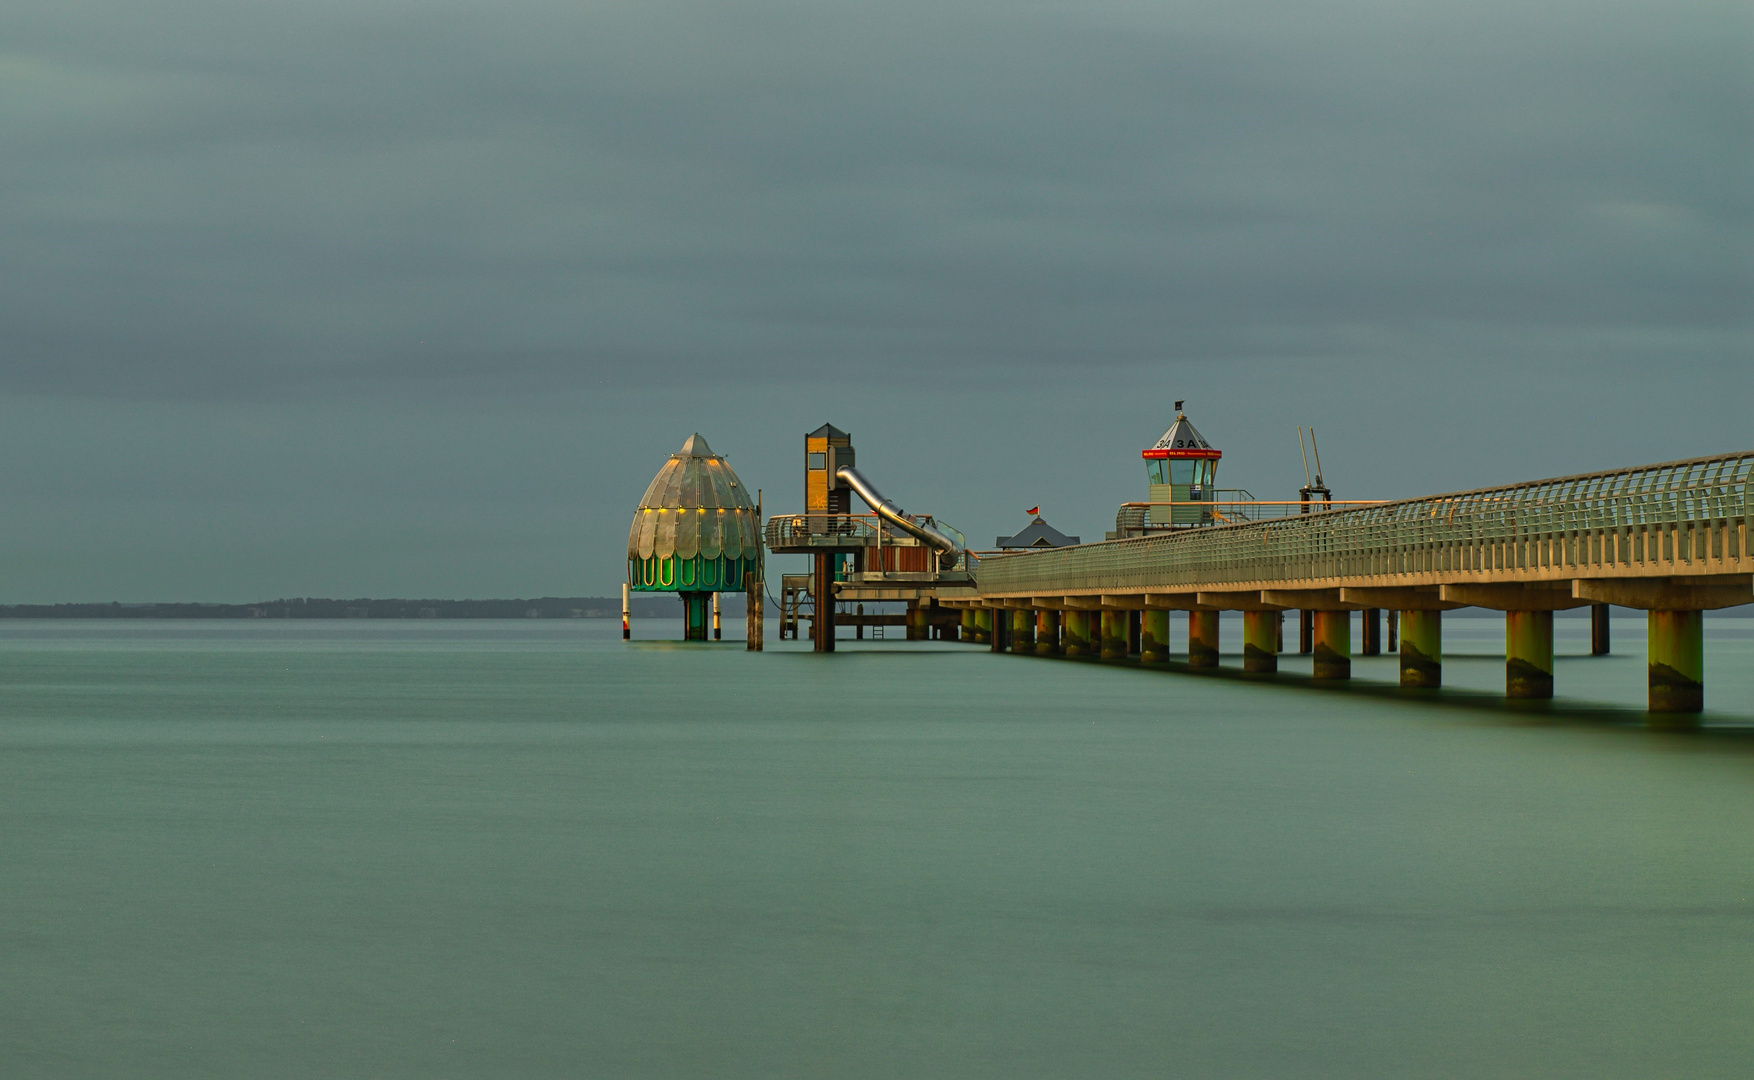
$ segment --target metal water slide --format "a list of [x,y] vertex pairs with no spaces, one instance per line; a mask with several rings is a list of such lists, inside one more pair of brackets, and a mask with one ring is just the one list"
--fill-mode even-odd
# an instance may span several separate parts
[[901,507],[886,498],[851,465],[838,467],[835,476],[853,489],[878,517],[920,540],[938,553],[939,571],[953,570],[965,551],[964,544],[928,522],[917,521],[909,517]]

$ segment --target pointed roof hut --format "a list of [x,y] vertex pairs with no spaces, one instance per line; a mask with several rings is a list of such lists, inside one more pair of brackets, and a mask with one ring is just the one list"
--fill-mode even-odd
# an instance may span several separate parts
[[1040,516],[1036,514],[1029,526],[1012,536],[996,538],[996,547],[1003,549],[1026,548],[1052,548],[1078,545],[1081,540],[1076,536],[1068,536],[1055,529]]

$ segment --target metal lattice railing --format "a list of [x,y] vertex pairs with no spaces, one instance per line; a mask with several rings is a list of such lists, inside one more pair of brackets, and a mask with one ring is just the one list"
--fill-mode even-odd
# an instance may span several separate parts
[[806,545],[816,538],[849,538],[866,543],[874,542],[876,534],[875,515],[829,514],[797,514],[771,516],[765,525],[764,538],[768,548],[781,548]]
[[1392,502],[1359,509],[1324,511],[1272,521],[1211,527],[1049,550],[989,556],[980,560],[975,578],[981,594],[1144,591],[1252,583],[1332,582],[1343,579],[1414,583],[1438,580],[1525,580],[1558,576],[1739,573],[1754,570],[1747,548],[1754,521],[1754,451]]

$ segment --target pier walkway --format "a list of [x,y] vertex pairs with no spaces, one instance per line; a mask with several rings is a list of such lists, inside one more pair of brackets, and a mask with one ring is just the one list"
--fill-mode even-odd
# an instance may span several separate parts
[[1701,611],[1754,602],[1754,451],[1565,477],[1236,525],[1221,525],[1071,547],[985,556],[977,565],[973,598],[940,598],[940,606],[963,607],[994,628],[981,636],[1019,651],[1138,655],[1143,661],[1163,660],[1167,611],[1190,612],[1190,664],[1216,663],[1218,611],[1245,612],[1245,667],[1273,671],[1279,649],[1279,611],[1301,609],[1318,678],[1346,678],[1350,667],[1350,610],[1400,612],[1403,684],[1429,687],[1441,681],[1441,611],[1470,605],[1507,612],[1507,691],[1514,697],[1544,697],[1552,694],[1552,611],[1608,603],[1649,611],[1652,712],[1697,712],[1702,706]]

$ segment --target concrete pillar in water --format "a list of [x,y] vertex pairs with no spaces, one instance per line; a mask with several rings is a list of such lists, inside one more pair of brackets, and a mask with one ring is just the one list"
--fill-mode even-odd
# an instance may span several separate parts
[[1399,630],[1399,612],[1391,609],[1386,612],[1387,639],[1386,649],[1392,653],[1398,650]]
[[1553,697],[1553,611],[1506,611],[1506,695],[1514,699],[1547,699]]
[[622,632],[624,641],[630,639],[630,583],[622,583],[621,610]]
[[1142,620],[1143,612],[1138,610],[1131,610],[1126,612],[1127,624],[1127,647],[1129,656],[1142,655]]
[[1590,609],[1591,627],[1591,655],[1606,655],[1610,653],[1610,625],[1609,620],[1610,604],[1592,604]]
[[1301,610],[1299,614],[1299,646],[1298,650],[1300,654],[1309,654],[1313,651],[1314,635],[1314,612],[1309,610]]
[[716,641],[722,640],[721,613],[719,593],[713,591],[711,598],[712,639]]
[[1205,669],[1219,667],[1219,611],[1189,611],[1188,616],[1188,666],[1192,669]]
[[1043,609],[1036,612],[1035,652],[1039,655],[1055,655],[1061,651],[1059,639],[1060,627],[1060,612],[1053,610]]
[[919,617],[922,610],[920,602],[916,600],[907,602],[905,617],[905,639],[909,641],[921,640],[925,636],[920,633],[920,621]]
[[1381,609],[1369,608],[1361,611],[1361,655],[1380,655],[1382,651],[1381,628]]
[[1128,655],[1126,631],[1127,627],[1127,612],[1115,610],[1104,610],[1100,613],[1101,641],[1101,658],[1106,659],[1125,659]]
[[1345,680],[1350,678],[1351,637],[1350,632],[1350,611],[1313,611],[1312,627],[1313,678],[1321,680]]
[[1142,613],[1140,657],[1142,663],[1165,663],[1169,658],[1169,612],[1161,610],[1147,610]]
[[1088,656],[1093,653],[1091,633],[1091,612],[1087,610],[1069,609],[1063,613],[1063,627],[1064,655],[1069,657]]
[[974,609],[974,639],[975,643],[992,644],[993,630],[992,609],[984,607]]
[[1284,623],[1282,612],[1279,617],[1275,619],[1273,624],[1275,637],[1275,654],[1284,652],[1284,635],[1283,631]]
[[961,611],[959,640],[970,642],[976,641],[976,618],[974,609],[964,607]]
[[1648,708],[1651,713],[1676,714],[1697,713],[1703,711],[1703,612],[1696,610],[1649,610],[1647,614],[1648,640]]
[[1033,653],[1035,649],[1035,616],[1033,610],[1018,608],[1010,612],[1012,622],[1010,647],[1012,652],[1025,653]]
[[1401,614],[1400,657],[1400,686],[1417,688],[1435,688],[1441,686],[1442,648],[1442,612],[1437,610],[1407,610]]
[[1008,612],[1001,608],[988,607],[981,610],[985,616],[989,633],[988,643],[991,651],[996,652],[1005,651],[1007,644],[1007,632],[1009,628]]
[[856,605],[856,610],[855,614],[861,618],[855,626],[855,638],[861,640],[865,637],[863,623],[864,607],[862,602]]
[[709,608],[708,593],[693,591],[679,593],[684,605],[684,640],[693,641],[708,641]]
[[1277,671],[1277,645],[1276,624],[1282,623],[1282,613],[1275,611],[1243,611],[1244,637],[1244,649],[1243,670],[1247,672],[1268,673]]

